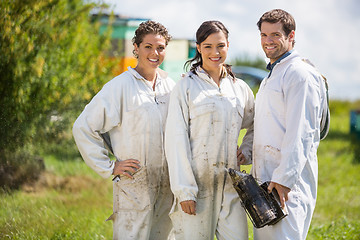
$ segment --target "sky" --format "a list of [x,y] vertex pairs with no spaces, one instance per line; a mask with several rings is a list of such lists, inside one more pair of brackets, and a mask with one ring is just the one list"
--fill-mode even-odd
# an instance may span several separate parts
[[357,47],[360,36],[360,0],[274,0],[270,1],[266,0],[132,0],[103,0],[113,9],[114,13],[130,17],[147,18],[162,23],[169,31],[173,38],[188,39],[195,39],[195,33],[202,22],[209,20],[220,20],[229,30],[229,38],[230,46],[228,54],[228,61],[246,55],[251,58],[260,57],[266,59],[260,44],[260,35],[256,24],[263,13],[272,9],[280,8],[290,13],[296,20],[295,48],[304,58],[308,58],[328,80],[330,99],[353,100],[360,99],[360,52]]

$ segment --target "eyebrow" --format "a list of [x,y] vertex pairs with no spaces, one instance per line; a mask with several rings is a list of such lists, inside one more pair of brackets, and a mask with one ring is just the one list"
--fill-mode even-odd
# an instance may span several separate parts
[[262,32],[259,33],[261,34],[266,34],[264,35],[269,34],[273,34],[277,33],[281,34],[281,32],[277,31],[268,33]]
[[[208,45],[209,46],[214,45],[210,43],[201,43],[204,45]],[[227,44],[224,42],[220,42],[218,43],[214,44],[216,45],[223,44]]]
[[[144,42],[142,43],[153,46],[153,44],[152,43]],[[161,46],[166,46],[166,44],[158,44]]]

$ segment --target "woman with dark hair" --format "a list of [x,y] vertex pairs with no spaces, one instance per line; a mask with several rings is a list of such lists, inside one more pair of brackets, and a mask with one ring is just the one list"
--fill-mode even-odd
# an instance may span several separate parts
[[[141,239],[145,240],[150,239],[158,240],[167,239],[172,226],[168,214],[170,210],[173,198],[169,184],[168,171],[164,153],[163,136],[169,98],[169,94],[175,83],[159,67],[165,56],[165,49],[171,37],[166,28],[162,24],[151,21],[147,21],[140,24],[133,39],[134,54],[138,61],[137,65],[106,83],[85,108],[74,124],[73,129],[74,139],[85,162],[96,172],[103,177],[107,178],[113,175],[113,214],[109,219],[114,221],[113,226],[113,239]],[[111,161],[108,155],[111,150],[117,161]]]
[[[177,240],[182,239],[213,239],[216,233],[217,239],[248,239],[246,214],[241,206],[239,198],[227,173],[226,168],[231,168],[239,170],[239,165],[251,163],[253,127],[254,99],[252,91],[245,82],[234,77],[230,66],[224,63],[226,59],[229,45],[228,38],[228,30],[220,21],[206,21],[198,29],[196,35],[197,47],[196,56],[185,64],[191,66],[190,71],[177,83],[171,94],[165,136],[165,147],[169,170],[171,189],[175,197],[172,209],[170,213],[174,228],[174,233]],[[248,129],[240,148],[237,147],[239,133],[242,128]]]

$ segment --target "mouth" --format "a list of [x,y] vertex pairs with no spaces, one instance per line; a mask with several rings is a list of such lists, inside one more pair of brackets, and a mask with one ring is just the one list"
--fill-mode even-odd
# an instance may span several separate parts
[[149,59],[151,58],[147,59],[151,62],[155,63],[159,62],[159,59]]
[[215,58],[209,58],[210,60],[216,62],[220,60],[221,58],[222,57],[217,57]]
[[273,46],[265,46],[265,49],[270,51],[275,49],[277,47]]

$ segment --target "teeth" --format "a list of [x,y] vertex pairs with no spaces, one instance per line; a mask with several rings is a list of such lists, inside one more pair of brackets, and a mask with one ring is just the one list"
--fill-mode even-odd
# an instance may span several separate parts
[[157,62],[159,60],[157,59],[148,59],[152,62]]
[[216,61],[220,60],[220,57],[216,57],[218,58],[210,58],[211,60]]
[[266,47],[266,49],[271,50],[275,48],[276,47]]

